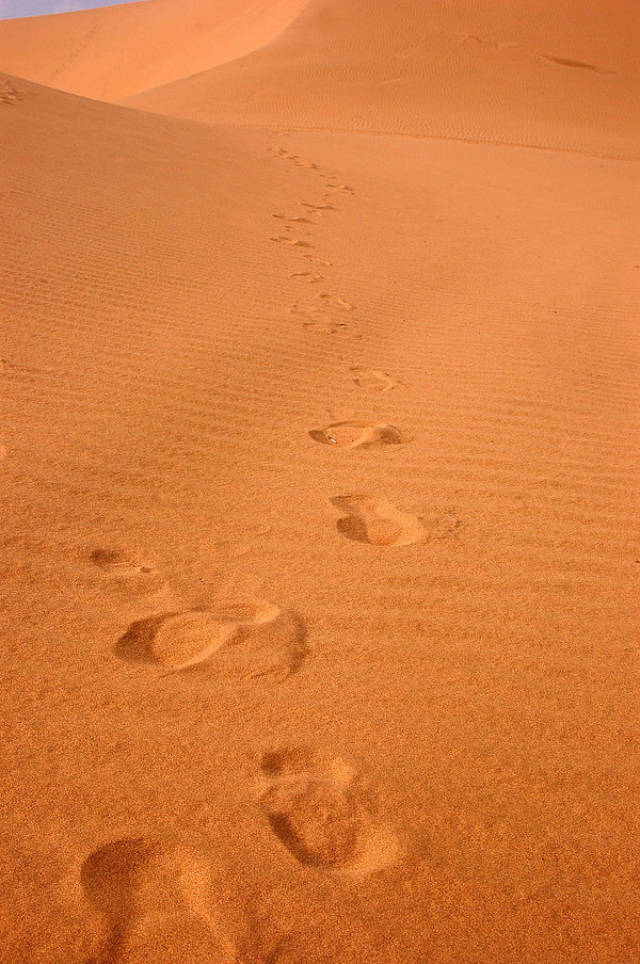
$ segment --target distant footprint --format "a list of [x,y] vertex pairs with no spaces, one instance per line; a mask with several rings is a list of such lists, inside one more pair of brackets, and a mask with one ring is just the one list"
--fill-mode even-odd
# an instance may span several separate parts
[[322,293],[317,296],[326,306],[343,310],[350,311],[354,310],[354,306],[347,301],[339,297],[330,295],[329,293]]
[[401,383],[382,370],[365,369],[358,367],[354,367],[350,369],[354,376],[354,381],[359,387],[368,390],[387,392],[397,386]]
[[163,577],[151,567],[139,563],[126,552],[119,549],[96,549],[91,554],[91,562],[109,578],[109,584],[111,588],[125,591],[134,595],[149,595],[159,592],[165,584]]
[[340,510],[347,513],[346,517],[339,520],[337,524],[338,531],[351,540],[378,546],[401,546],[419,542],[426,534],[421,522],[415,515],[402,512],[386,499],[375,498],[371,496],[359,494],[332,498],[330,503]]
[[185,848],[147,837],[121,839],[107,844],[92,853],[82,864],[80,879],[86,897],[107,920],[108,935],[105,945],[87,964],[109,964],[114,961],[129,964],[217,964],[237,964],[238,958],[230,941],[213,914],[210,869],[205,857]]
[[7,80],[2,80],[0,83],[0,104],[6,105],[10,105],[16,102],[19,98],[19,91]]
[[539,56],[548,62],[557,64],[561,66],[580,69],[594,72],[600,74],[615,74],[615,71],[608,69],[586,62],[549,55],[541,54]]
[[310,437],[316,441],[324,444],[351,449],[358,448],[371,448],[389,445],[400,444],[406,441],[399,430],[393,426],[385,423],[377,424],[371,424],[353,420],[334,423],[322,429],[316,429],[309,432]]
[[310,271],[303,271],[299,272],[294,272],[290,274],[289,278],[304,278],[308,280],[310,284],[314,284],[318,283],[323,280],[324,280],[322,275],[316,274]]
[[300,203],[306,208],[311,211],[321,212],[324,211],[337,211],[338,209],[332,204],[327,202],[319,204],[304,201]]
[[305,627],[299,616],[264,601],[233,605],[211,610],[191,610],[175,613],[167,613],[133,623],[115,646],[116,655],[126,660],[156,663],[172,672],[180,672],[193,669],[204,664],[221,672],[252,678],[271,675],[281,682],[298,671],[307,654]]
[[326,321],[318,320],[311,320],[303,323],[304,328],[315,332],[334,335],[338,334],[347,335],[357,338],[362,338],[362,334],[357,332],[350,326],[343,322]]
[[398,841],[388,828],[379,824],[372,812],[372,802],[362,782],[351,768],[340,759],[327,757],[311,749],[297,748],[268,753],[263,757],[260,803],[276,836],[301,864],[323,871],[355,876],[363,876],[383,869],[399,858]]
[[290,246],[310,248],[314,247],[309,243],[299,239],[295,239],[284,236],[279,236],[277,237],[272,237],[271,240],[276,243],[284,244]]
[[304,258],[309,261],[314,262],[321,265],[325,267],[332,267],[332,262],[325,260],[313,255],[305,254]]

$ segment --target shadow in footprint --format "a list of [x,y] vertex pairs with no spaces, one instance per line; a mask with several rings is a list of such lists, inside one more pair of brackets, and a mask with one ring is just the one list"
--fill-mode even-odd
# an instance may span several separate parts
[[111,588],[124,591],[133,595],[150,595],[158,592],[165,586],[165,579],[152,567],[140,563],[124,550],[99,548],[93,551],[90,556],[91,562],[108,578]]
[[337,509],[348,514],[343,518],[339,519],[336,525],[339,532],[350,540],[377,546],[402,546],[418,542],[426,535],[422,524],[416,515],[402,512],[386,499],[361,494],[335,497],[330,500]]
[[253,603],[222,607],[214,610],[192,610],[166,613],[132,623],[114,647],[115,655],[124,660],[160,665],[170,672],[182,672],[202,667],[222,673],[251,678],[273,675],[281,682],[299,670],[307,654],[305,623],[298,614],[261,601]]
[[385,423],[376,425],[358,421],[352,420],[330,424],[327,428],[310,430],[309,434],[313,440],[322,444],[351,449],[358,448],[373,448],[401,444],[407,441],[398,429],[391,425]]
[[295,748],[264,755],[262,766],[265,783],[261,803],[273,832],[300,864],[321,870],[356,875],[363,875],[384,868],[398,857],[397,841],[387,828],[378,825],[371,812],[368,797],[352,769],[339,759],[323,757],[307,748]]
[[87,964],[107,964],[119,961],[135,964],[152,961],[156,964],[203,964],[212,960],[225,964],[233,964],[237,959],[230,941],[214,919],[211,908],[212,895],[209,864],[203,856],[188,849],[149,837],[136,837],[109,842],[92,853],[82,864],[80,881],[86,897],[107,921],[108,935],[102,948]]

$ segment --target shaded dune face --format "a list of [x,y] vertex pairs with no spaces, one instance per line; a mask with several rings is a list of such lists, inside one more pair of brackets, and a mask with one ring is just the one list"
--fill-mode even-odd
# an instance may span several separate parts
[[[0,21],[0,71],[91,98],[114,101],[234,59],[263,46],[279,35],[304,7],[309,0],[241,0],[232,6],[224,0],[185,0],[181,4],[169,0],[152,0],[148,2],[132,2],[69,13]],[[137,54],[132,58],[128,52],[134,49]]]

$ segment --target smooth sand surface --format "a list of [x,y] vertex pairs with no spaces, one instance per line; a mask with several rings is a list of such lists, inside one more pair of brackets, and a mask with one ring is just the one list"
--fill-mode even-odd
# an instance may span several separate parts
[[[578,61],[596,58],[612,75],[540,62],[540,72],[567,70],[575,112],[548,96],[543,150],[474,140],[466,96],[435,97],[434,118],[449,110],[451,137],[398,136],[430,124],[426,86],[412,113],[400,97],[386,133],[367,133],[330,119],[365,96],[372,116],[382,103],[361,89],[355,64],[334,99],[328,72],[324,129],[303,130],[318,107],[322,72],[311,72],[306,96],[289,86],[288,25],[267,49],[274,62],[271,93],[261,84],[250,118],[230,85],[225,117],[210,125],[90,100],[6,75],[0,77],[2,366],[0,627],[2,672],[0,962],[52,964],[510,964],[630,962],[638,957],[640,882],[638,435],[638,175],[629,110],[608,87],[599,127],[587,85],[632,82],[625,56],[633,17],[589,35],[583,23],[597,6],[585,3],[572,46],[531,46]],[[534,138],[525,103],[494,89],[496,141]],[[336,34],[336,5],[308,8],[317,47]],[[496,6],[495,24],[536,23],[536,3]],[[368,53],[382,64],[394,45],[416,64],[420,51],[403,48],[390,22],[389,43]],[[383,7],[373,1],[352,41],[355,50]],[[546,22],[569,37],[571,17],[546,7]],[[459,3],[460,30],[472,32],[478,9]],[[294,7],[263,2],[260,10],[288,18]],[[122,85],[138,81],[139,47]],[[450,76],[461,77],[460,57],[450,54]],[[259,74],[266,50],[250,55]]]
[[0,21],[0,68],[4,71],[67,91],[104,100],[116,100],[190,75],[243,55],[268,43],[306,6],[306,0],[149,0],[71,13]]

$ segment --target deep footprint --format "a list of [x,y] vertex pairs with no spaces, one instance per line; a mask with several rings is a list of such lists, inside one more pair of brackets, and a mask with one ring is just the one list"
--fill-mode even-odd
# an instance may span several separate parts
[[142,564],[125,551],[120,549],[96,549],[91,554],[90,558],[94,565],[108,577],[110,588],[127,592],[136,595],[149,595],[159,592],[165,584],[163,577],[150,566]]
[[377,546],[403,546],[419,542],[426,533],[418,517],[409,513],[403,513],[387,500],[362,494],[354,495],[335,497],[330,500],[335,507],[348,514],[337,521],[337,528],[340,533],[351,540]]
[[214,960],[220,964],[234,964],[238,960],[231,943],[213,916],[210,869],[205,858],[191,850],[149,837],[122,839],[108,843],[92,853],[82,864],[80,879],[86,897],[106,919],[109,934],[104,945],[90,964],[107,964],[118,961],[136,964],[206,964]]
[[322,429],[311,430],[309,434],[312,439],[323,444],[351,449],[360,448],[374,448],[389,445],[401,444],[406,441],[399,430],[393,426],[385,423],[381,424],[370,424],[358,421],[345,421],[332,424]]
[[301,864],[324,871],[359,876],[383,869],[397,859],[399,852],[397,841],[387,828],[378,825],[370,811],[368,799],[353,770],[337,758],[324,758],[308,748],[297,748],[266,754],[262,760],[263,786],[261,804],[273,831],[280,841]]
[[129,661],[155,663],[173,672],[183,672],[203,665],[220,672],[252,678],[271,675],[282,681],[297,672],[307,655],[305,626],[298,615],[263,601],[223,607],[213,610],[193,610],[175,613],[167,613],[133,623],[115,646],[116,655]]

